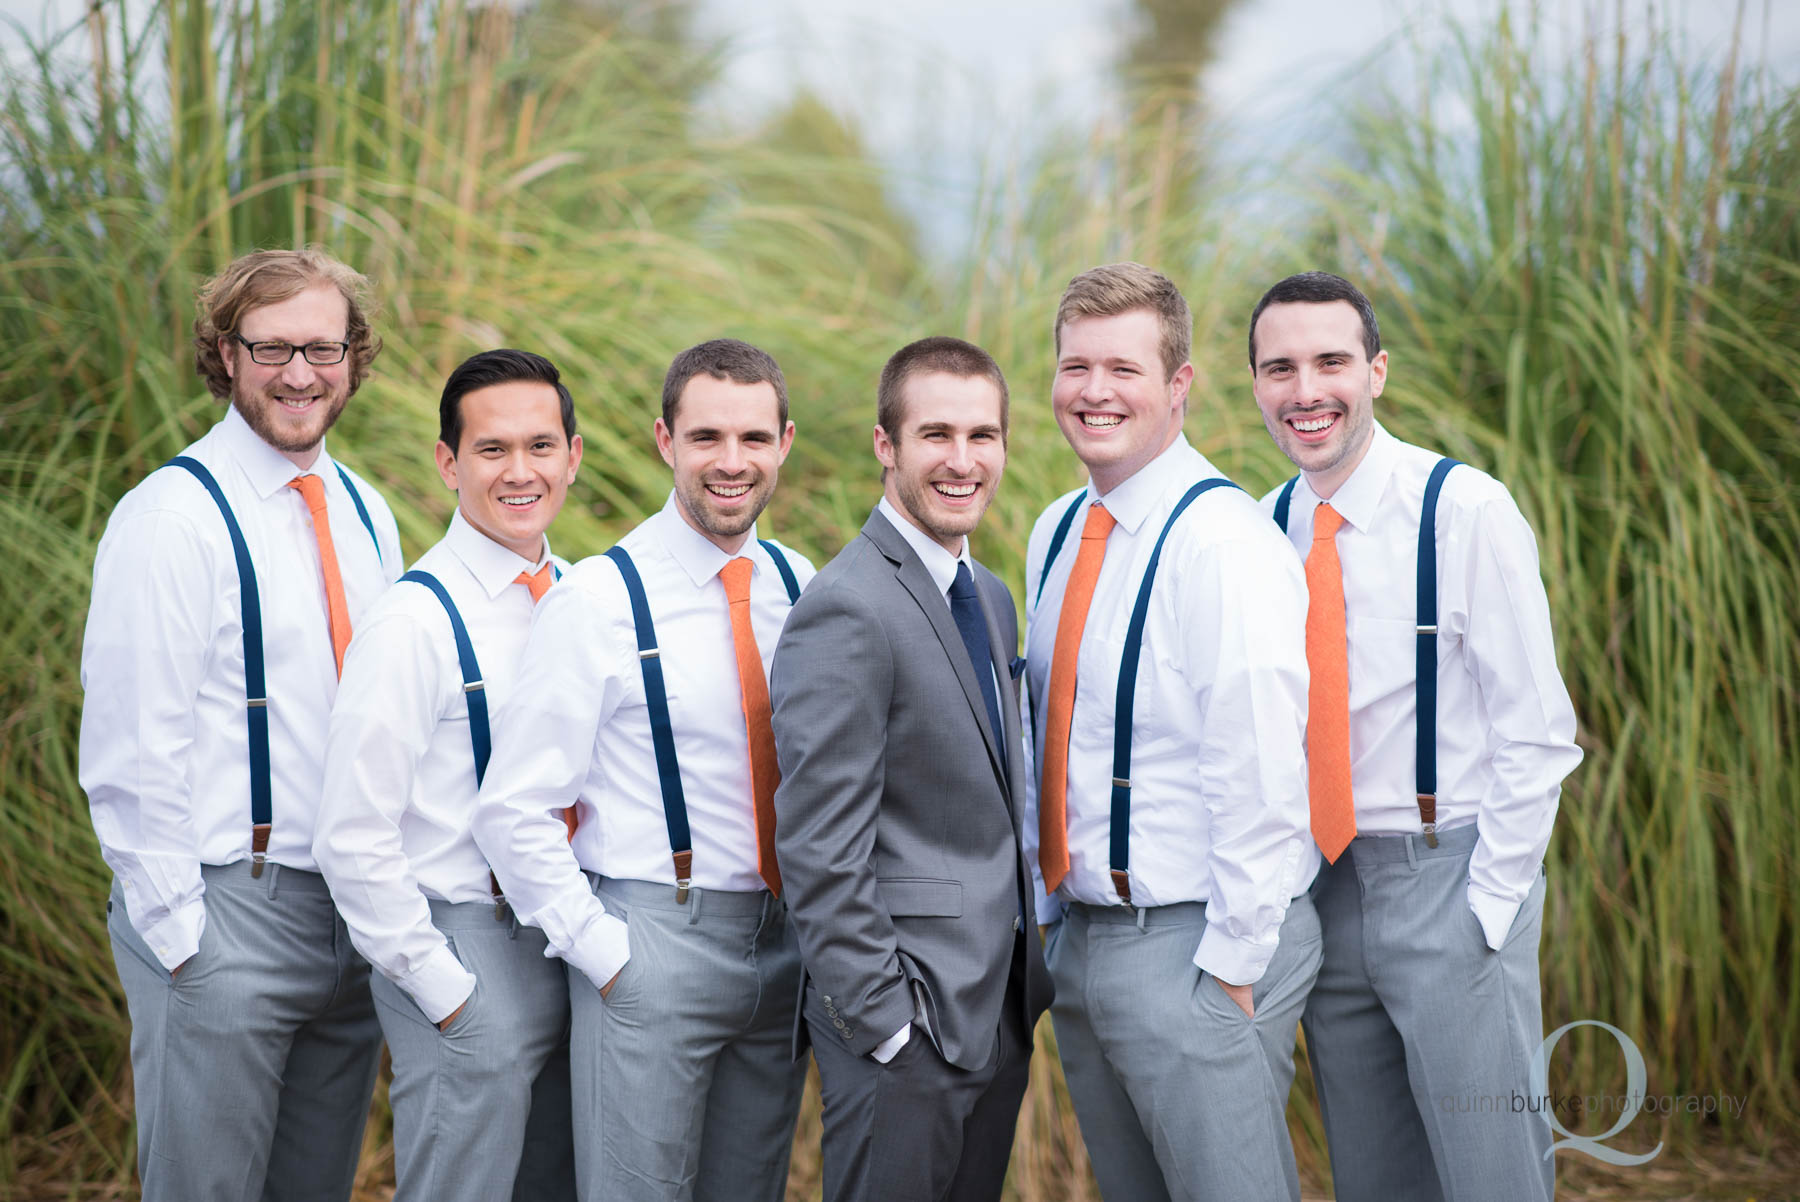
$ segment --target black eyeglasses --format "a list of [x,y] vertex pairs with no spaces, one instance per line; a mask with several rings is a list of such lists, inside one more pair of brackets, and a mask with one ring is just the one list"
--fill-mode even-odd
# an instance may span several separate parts
[[231,336],[247,349],[253,362],[267,366],[280,366],[288,364],[296,352],[300,352],[308,363],[317,366],[325,366],[339,364],[345,359],[349,344],[345,342],[312,342],[300,347],[281,341],[266,341],[252,342],[235,333]]

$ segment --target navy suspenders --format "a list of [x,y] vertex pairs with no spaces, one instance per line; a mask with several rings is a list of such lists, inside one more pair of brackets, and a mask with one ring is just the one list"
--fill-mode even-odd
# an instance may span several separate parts
[[[1417,801],[1427,847],[1437,847],[1436,802],[1437,638],[1436,512],[1445,476],[1460,462],[1446,457],[1439,459],[1429,475],[1422,502],[1417,547],[1416,590],[1416,648],[1415,673],[1416,744],[1415,769]],[[1288,480],[1278,496],[1273,516],[1283,531],[1287,533],[1291,498],[1299,477]]]
[[1085,489],[1079,493],[1060,519],[1053,533],[1041,571],[1039,585],[1034,602],[1034,607],[1041,599],[1050,568],[1054,564],[1072,526],[1074,518],[1083,507],[1088,495]]
[[1159,536],[1146,567],[1129,623],[1121,661],[1115,705],[1114,754],[1111,788],[1109,858],[1110,876],[1116,892],[1125,904],[1131,905],[1129,878],[1131,755],[1136,681],[1152,588],[1163,547],[1176,521],[1199,496],[1218,487],[1237,487],[1224,478],[1214,478],[1195,483],[1175,505]]
[[1429,847],[1437,847],[1436,804],[1437,636],[1437,585],[1435,543],[1437,506],[1444,479],[1458,462],[1445,456],[1435,464],[1428,480],[1422,503],[1417,558],[1416,651],[1415,707],[1416,711],[1416,789],[1424,836]]
[[[616,564],[629,597],[638,649],[665,818],[677,886],[676,902],[686,903],[692,878],[692,844],[684,793],[675,746],[663,671],[647,596],[635,565],[622,545],[615,545],[604,554]],[[775,564],[792,605],[801,594],[797,578],[776,544],[766,539],[758,541]]]
[[[414,568],[399,579],[426,586],[443,606],[450,623],[467,702],[467,709],[477,788],[481,786],[491,754],[491,727],[485,692],[485,683],[467,628],[447,590],[435,576],[428,572]],[[496,877],[490,871],[490,887],[497,903],[496,918],[505,918],[504,897]],[[552,564],[553,579],[560,580],[561,570]]]
[[[1238,487],[1225,478],[1212,478],[1195,483],[1174,506],[1154,546],[1141,581],[1128,626],[1121,662],[1115,702],[1114,748],[1110,805],[1109,865],[1111,881],[1121,901],[1131,905],[1129,874],[1131,764],[1136,681],[1153,585],[1162,550],[1176,522],[1193,502],[1205,493],[1219,487]],[[1054,533],[1041,574],[1038,595],[1040,601],[1044,583],[1076,515],[1088,498],[1085,489],[1061,518]]]
[[[272,791],[265,661],[259,593],[253,563],[239,524],[213,474],[198,460],[183,454],[164,466],[184,468],[201,483],[219,510],[231,539],[239,579],[245,677],[252,829],[252,877],[261,877],[272,827]],[[342,481],[380,556],[380,549],[366,506],[342,466],[336,465]]]

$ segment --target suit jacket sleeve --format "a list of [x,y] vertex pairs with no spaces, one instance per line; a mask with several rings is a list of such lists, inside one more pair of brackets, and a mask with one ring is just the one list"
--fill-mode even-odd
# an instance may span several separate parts
[[914,1003],[897,952],[896,930],[876,884],[873,856],[886,772],[886,735],[894,678],[891,646],[872,604],[843,587],[806,591],[788,619],[772,665],[771,684],[774,729],[782,778],[776,797],[778,854],[787,900],[810,977],[844,1026],[836,1029],[856,1055],[866,1054],[913,1019]]

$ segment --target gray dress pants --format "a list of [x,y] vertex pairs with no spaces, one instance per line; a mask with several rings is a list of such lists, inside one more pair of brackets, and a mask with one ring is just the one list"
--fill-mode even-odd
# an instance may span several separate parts
[[800,977],[798,942],[784,904],[767,892],[691,891],[686,903],[676,903],[673,885],[595,878],[595,891],[608,910],[627,921],[630,957],[606,999],[580,971],[569,971],[571,1073],[578,1187],[583,1202],[780,1202],[783,1196],[806,1067],[791,1054],[793,1004]]
[[109,903],[109,934],[130,1015],[139,1166],[145,1202],[325,1202],[350,1196],[382,1040],[369,993],[367,964],[357,955],[320,875],[268,864],[258,880],[247,862],[204,868],[206,921],[198,952],[173,981],[129,922],[117,882]]
[[431,899],[432,919],[463,966],[478,978],[474,991],[444,1032],[426,1018],[409,995],[378,973],[370,984],[393,1064],[392,1102],[398,1202],[568,1202],[575,1196],[568,1060],[568,992],[563,962],[545,957],[547,941],[540,929],[519,926],[509,910],[497,921],[494,903],[452,903]]
[[1545,889],[1541,871],[1500,950],[1491,950],[1467,901],[1468,865],[1478,832],[1473,823],[1440,833],[1438,848],[1428,848],[1422,836],[1356,837],[1335,865],[1323,865],[1313,890],[1324,933],[1324,961],[1303,1021],[1340,1202],[1484,1202],[1549,1202],[1554,1193],[1549,1124],[1540,1107],[1514,1107],[1513,1096],[1529,1097],[1529,1064],[1543,1037],[1537,959]]
[[1273,959],[1253,989],[1254,1018],[1249,1017],[1192,960],[1205,928],[1205,904],[1195,902],[1145,908],[1072,904],[1049,932],[1045,956],[1057,988],[1051,1012],[1070,1095],[1100,1190],[1107,1202],[1277,1202],[1299,1198],[1298,1175],[1285,1118],[1299,1018],[1320,961],[1319,922],[1308,896],[1291,902]]

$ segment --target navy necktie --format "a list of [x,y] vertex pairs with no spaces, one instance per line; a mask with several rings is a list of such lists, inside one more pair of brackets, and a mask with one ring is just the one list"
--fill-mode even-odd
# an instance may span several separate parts
[[971,573],[966,563],[959,562],[956,576],[948,593],[953,617],[970,658],[979,683],[996,743],[1000,750],[1003,770],[1008,770],[1005,731],[1002,721],[995,687],[992,654],[985,621]]

